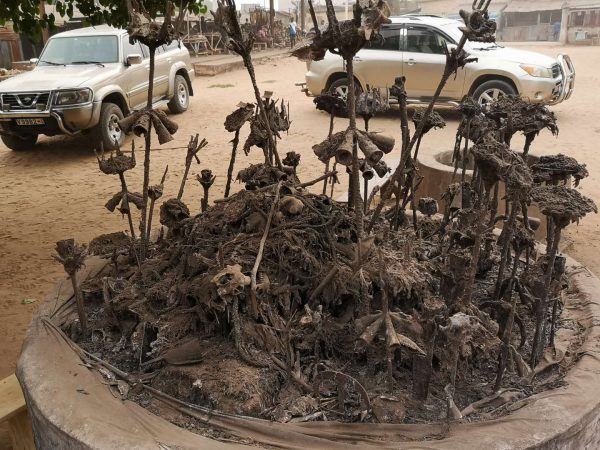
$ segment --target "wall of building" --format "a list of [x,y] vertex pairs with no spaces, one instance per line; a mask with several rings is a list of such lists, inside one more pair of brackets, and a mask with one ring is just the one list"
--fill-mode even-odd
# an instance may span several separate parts
[[541,25],[536,25],[505,28],[497,33],[497,39],[504,42],[527,41],[550,41],[555,40],[552,26],[548,24],[539,24]]
[[549,10],[547,11],[513,12],[505,12],[501,15],[499,31],[497,33],[498,40],[503,41],[547,41],[558,40],[558,36],[554,34],[553,24],[557,22],[561,22],[562,10]]
[[0,68],[4,68],[11,69],[13,61],[19,61],[23,59],[23,57],[18,35],[12,31],[12,28],[4,27],[0,27]]
[[[600,6],[597,8],[582,10],[569,10],[568,13],[567,42],[575,44],[589,44],[596,43],[600,37]],[[586,32],[589,39],[582,41],[576,38],[578,32]]]

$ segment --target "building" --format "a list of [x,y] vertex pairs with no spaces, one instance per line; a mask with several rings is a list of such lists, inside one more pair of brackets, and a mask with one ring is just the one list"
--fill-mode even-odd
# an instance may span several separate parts
[[497,37],[499,41],[559,41],[562,20],[564,0],[512,0],[504,10],[501,16]]
[[564,6],[562,18],[563,24],[567,24],[561,30],[561,34],[560,39],[562,43],[585,44],[600,45],[600,0],[570,0]]
[[[459,12],[462,9],[468,11],[472,9],[473,2],[464,2],[457,5],[457,2],[450,2],[446,0],[441,1],[437,1],[422,2],[418,2],[419,4],[420,13],[425,14],[431,14],[458,20],[460,19]],[[495,1],[490,4],[488,13],[490,17],[498,22],[501,14],[507,5],[507,1]]]
[[392,16],[396,16],[404,14],[419,13],[421,9],[418,1],[398,0],[388,0],[388,4],[390,8]]
[[13,61],[21,61],[23,58],[19,35],[13,32],[12,27],[7,25],[5,26],[0,26],[0,68],[4,68],[9,69],[13,68]]

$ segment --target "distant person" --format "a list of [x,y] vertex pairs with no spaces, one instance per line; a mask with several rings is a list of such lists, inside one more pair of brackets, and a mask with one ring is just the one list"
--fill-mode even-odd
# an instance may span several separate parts
[[267,30],[265,26],[261,26],[257,33],[257,41],[263,43],[269,42],[268,41],[268,34]]
[[297,29],[298,28],[296,23],[293,18],[290,18],[289,29],[291,48],[293,48],[294,47],[296,43]]
[[554,41],[558,41],[560,36],[561,26],[561,22],[557,21],[552,24],[553,38]]

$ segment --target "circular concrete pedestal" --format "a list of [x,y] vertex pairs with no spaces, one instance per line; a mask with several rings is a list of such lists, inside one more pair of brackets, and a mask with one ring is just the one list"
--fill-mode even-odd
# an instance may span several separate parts
[[[295,449],[473,449],[600,449],[600,280],[576,262],[569,258],[567,272],[571,287],[566,295],[562,322],[580,325],[562,328],[557,335],[557,348],[578,342],[577,356],[564,379],[565,385],[524,399],[512,406],[509,415],[491,421],[472,423],[459,422],[422,425],[396,424],[348,424],[332,422],[292,423],[285,424],[225,414],[190,405],[185,408],[162,396],[161,401],[229,436],[248,439],[259,445]],[[60,326],[72,319],[74,301],[69,281],[63,281],[41,306],[29,329],[18,365],[17,375],[26,397],[38,449],[216,449],[261,448],[256,446],[220,442],[178,427],[132,402],[114,397],[106,381],[88,359],[82,364],[82,355],[60,330]],[[105,265],[105,261],[90,258],[81,277],[96,275]]]

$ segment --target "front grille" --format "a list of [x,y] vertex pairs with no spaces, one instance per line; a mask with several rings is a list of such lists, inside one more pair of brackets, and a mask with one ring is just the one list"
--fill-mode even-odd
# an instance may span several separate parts
[[554,64],[551,69],[552,71],[552,76],[553,78],[557,78],[559,77],[561,73],[561,69],[559,64]]
[[22,93],[7,93],[0,96],[2,106],[9,106],[11,111],[37,111],[38,105],[44,105],[43,110],[47,110],[49,105],[50,96],[50,92],[26,92]]

